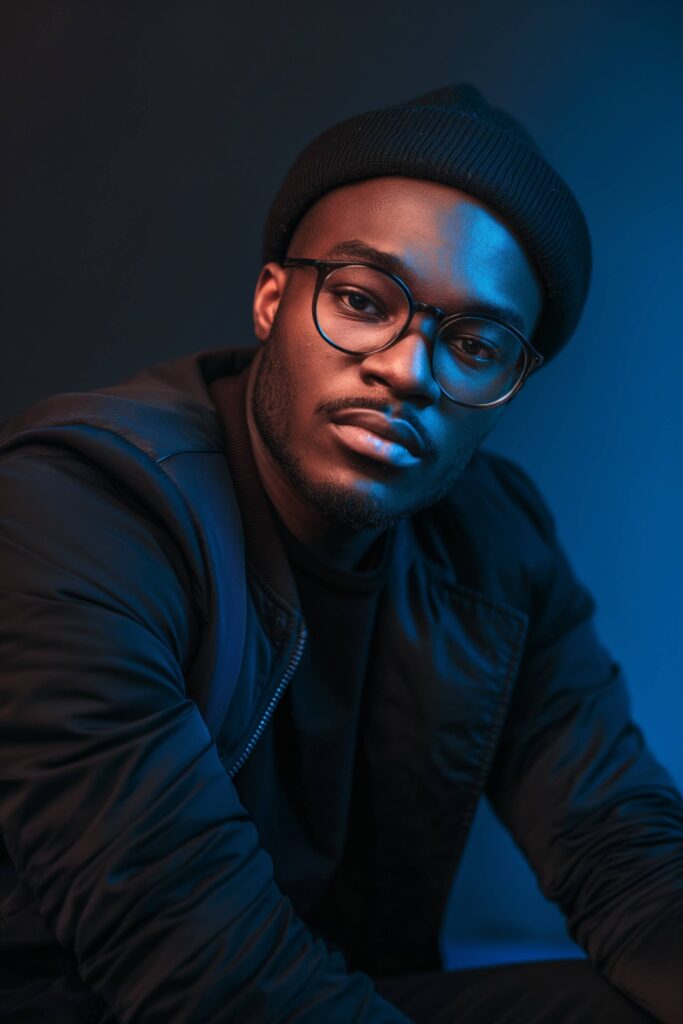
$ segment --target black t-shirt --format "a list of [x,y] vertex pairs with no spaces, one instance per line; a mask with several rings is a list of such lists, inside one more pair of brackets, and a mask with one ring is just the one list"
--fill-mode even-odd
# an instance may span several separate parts
[[378,537],[364,562],[366,569],[349,571],[333,568],[323,563],[288,531],[273,509],[275,522],[293,571],[308,631],[304,654],[270,722],[235,781],[240,797],[256,826],[263,847],[273,859],[276,883],[291,899],[297,913],[324,931],[328,912],[336,919],[338,897],[333,894],[333,880],[347,852],[352,817],[356,817],[354,833],[357,837],[363,812],[358,780],[359,735],[362,730],[364,687],[378,602],[391,557],[394,533],[390,528]]

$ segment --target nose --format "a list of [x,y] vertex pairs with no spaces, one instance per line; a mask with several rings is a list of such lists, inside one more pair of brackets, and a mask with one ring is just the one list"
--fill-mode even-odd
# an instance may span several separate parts
[[425,405],[438,402],[441,392],[431,370],[431,358],[438,321],[434,315],[418,312],[413,317],[401,335],[388,348],[363,356],[361,364],[361,375],[368,381],[381,381],[396,394],[404,398],[417,396]]

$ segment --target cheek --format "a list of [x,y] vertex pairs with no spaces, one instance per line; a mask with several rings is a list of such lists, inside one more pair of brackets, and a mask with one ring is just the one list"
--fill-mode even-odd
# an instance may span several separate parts
[[310,311],[293,313],[283,318],[278,326],[278,335],[291,373],[303,387],[308,388],[313,378],[329,375],[331,371],[328,353],[332,354],[334,350],[320,337],[310,315]]
[[281,334],[280,359],[282,369],[278,389],[279,401],[281,405],[280,416],[288,419],[290,428],[296,436],[298,446],[305,446],[313,439],[312,429],[317,420],[316,411],[322,401],[329,396],[330,383],[334,380],[334,367],[329,364],[324,350],[327,346],[319,338],[320,344],[302,332],[298,333],[290,328],[285,336]]
[[288,375],[294,388],[292,400],[296,399],[297,407],[312,413],[326,400],[338,396],[340,389],[351,396],[359,394],[359,383],[354,377],[354,360],[327,343],[318,332],[308,309],[302,311],[298,309],[282,317],[278,331],[278,337],[288,369]]

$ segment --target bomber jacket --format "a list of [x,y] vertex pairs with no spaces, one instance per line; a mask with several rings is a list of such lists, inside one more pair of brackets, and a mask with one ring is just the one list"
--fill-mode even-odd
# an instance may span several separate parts
[[[389,579],[378,612],[387,638],[379,675],[386,700],[386,757],[393,770],[376,822],[372,920],[358,922],[359,949],[336,949],[295,915],[237,793],[236,780],[294,675],[308,635],[288,562],[263,529],[264,508],[250,498],[249,475],[254,471],[244,417],[244,373],[254,349],[219,348],[155,364],[110,387],[50,396],[0,426],[0,825],[4,842],[0,867],[0,952],[51,950],[101,1002],[106,1021],[220,1024],[226,1021],[388,1024],[406,1019],[375,992],[369,975],[439,968],[437,940],[446,899],[478,801],[485,795],[534,868],[544,894],[562,907],[572,935],[611,982],[666,1024],[683,1022],[683,800],[632,720],[622,672],[595,637],[592,598],[575,576],[557,539],[553,519],[534,485],[514,463],[480,449],[446,497],[397,525]],[[208,386],[230,376],[235,400],[225,421],[218,416]],[[350,972],[345,954],[364,968]]]

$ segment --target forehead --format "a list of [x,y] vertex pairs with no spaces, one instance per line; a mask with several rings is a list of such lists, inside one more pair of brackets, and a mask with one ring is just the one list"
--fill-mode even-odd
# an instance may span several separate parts
[[321,259],[346,240],[360,240],[379,250],[394,254],[400,258],[407,283],[420,291],[419,298],[444,308],[480,302],[489,306],[496,303],[517,306],[529,330],[535,324],[543,301],[539,278],[521,243],[510,226],[499,215],[473,196],[444,184],[396,176],[387,176],[346,185],[323,195],[305,214],[295,232],[287,254]]

